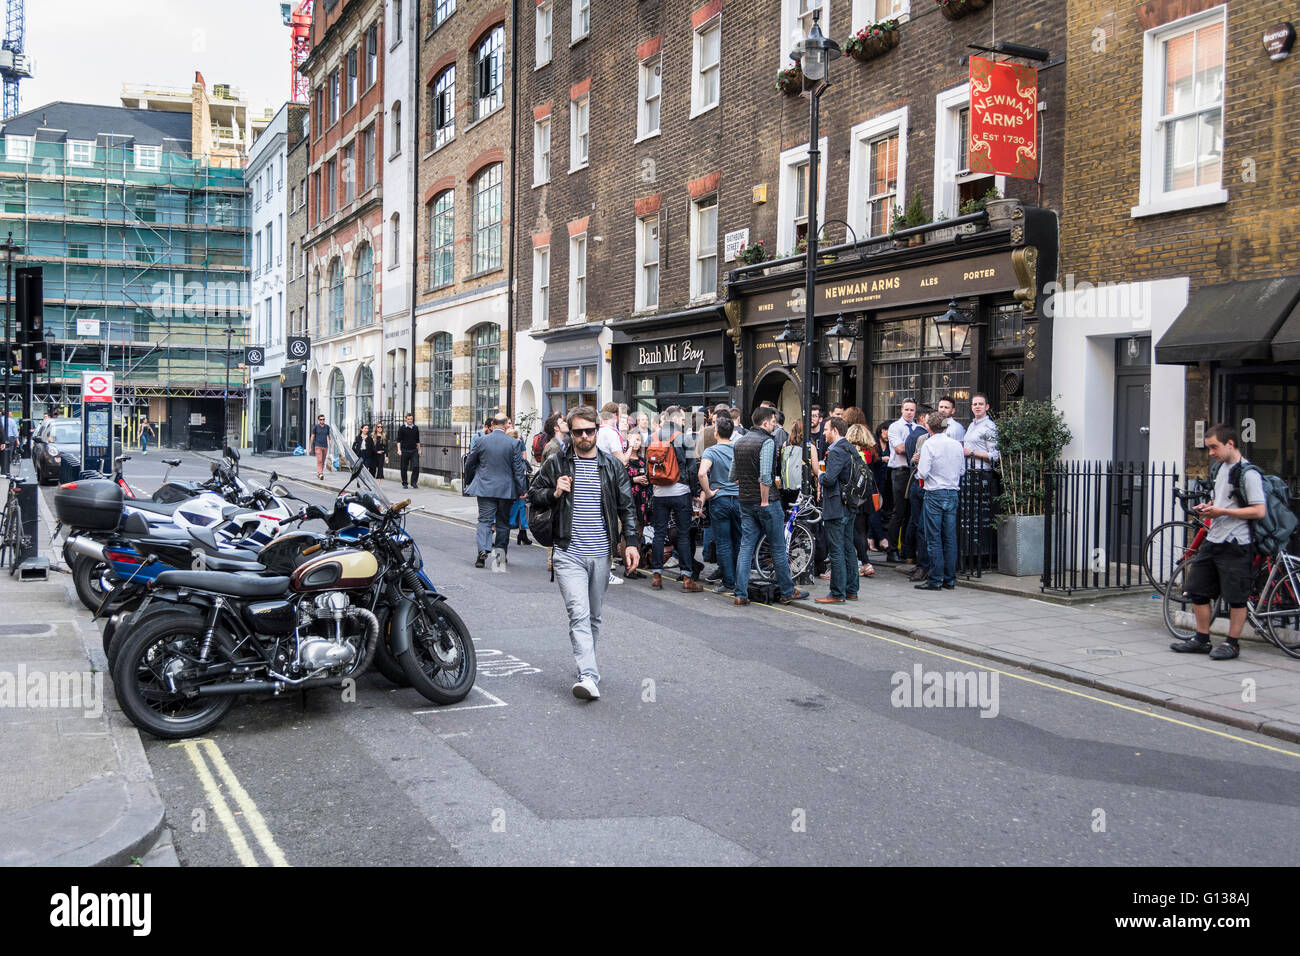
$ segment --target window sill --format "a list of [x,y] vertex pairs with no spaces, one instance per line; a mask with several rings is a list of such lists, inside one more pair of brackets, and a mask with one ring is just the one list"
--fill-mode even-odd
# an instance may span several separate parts
[[689,306],[704,305],[713,303],[717,301],[717,292],[706,294],[693,296],[688,303]]
[[589,164],[589,161],[581,164],[582,165],[574,166],[569,168],[568,173],[571,175],[577,172],[587,169]]
[[590,33],[589,33],[570,39],[569,48],[572,49],[580,43],[590,38]]
[[1183,194],[1175,193],[1159,197],[1152,201],[1131,208],[1131,218],[1135,219],[1226,204],[1229,198],[1227,190],[1220,188],[1209,188]]
[[634,145],[651,139],[661,137],[661,129],[657,129],[653,131],[639,136],[634,139]]
[[489,112],[467,124],[464,131],[468,132],[477,126],[485,122],[504,110],[505,106],[504,102],[495,107]]
[[536,189],[549,184],[551,179],[548,179],[532,183],[532,188]]
[[697,109],[693,106],[690,114],[689,119],[694,119],[704,115],[720,107],[720,99],[719,101],[709,106]]
[[427,286],[423,291],[424,294],[432,294],[452,287],[456,283],[454,281],[434,286]]
[[450,145],[456,141],[456,137],[453,133],[451,137],[440,145],[436,145],[433,149],[426,153],[424,158],[428,158],[433,156],[439,151]]
[[469,274],[465,277],[465,281],[476,280],[492,274],[504,271],[504,264],[481,271]]

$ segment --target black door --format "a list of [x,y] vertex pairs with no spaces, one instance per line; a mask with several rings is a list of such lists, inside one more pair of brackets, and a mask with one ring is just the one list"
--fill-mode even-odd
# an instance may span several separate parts
[[1149,337],[1131,337],[1117,340],[1115,358],[1115,404],[1113,454],[1111,547],[1117,561],[1140,565],[1142,545],[1150,529],[1151,503],[1148,498],[1151,373],[1150,368],[1151,342]]

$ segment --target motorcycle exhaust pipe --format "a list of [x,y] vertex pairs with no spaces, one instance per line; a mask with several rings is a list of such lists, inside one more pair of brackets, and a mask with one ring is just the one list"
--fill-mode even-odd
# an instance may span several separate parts
[[101,562],[107,561],[104,551],[103,545],[91,539],[80,536],[74,536],[67,539],[66,545],[77,555],[88,557]]
[[256,680],[240,682],[226,682],[203,685],[195,689],[196,696],[227,696],[241,694],[271,693],[276,694],[291,690],[298,690],[328,686],[341,687],[346,678],[336,677],[311,678],[298,684],[280,681]]

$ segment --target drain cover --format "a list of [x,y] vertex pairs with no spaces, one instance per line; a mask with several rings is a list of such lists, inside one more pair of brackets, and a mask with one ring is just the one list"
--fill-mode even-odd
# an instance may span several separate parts
[[1101,656],[1122,656],[1123,652],[1119,650],[1111,648],[1089,648],[1084,652],[1090,655]]

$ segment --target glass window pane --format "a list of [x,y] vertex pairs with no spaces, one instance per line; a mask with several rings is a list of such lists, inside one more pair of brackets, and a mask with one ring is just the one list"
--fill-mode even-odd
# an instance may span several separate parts
[[683,375],[682,380],[682,392],[685,397],[687,402],[695,404],[692,397],[697,395],[702,397],[705,390],[705,378],[704,374],[688,373]]
[[581,369],[576,367],[565,369],[566,375],[566,388],[576,390],[581,388]]
[[655,377],[655,389],[656,393],[669,393],[674,394],[678,392],[678,388],[679,380],[677,375],[660,375]]

